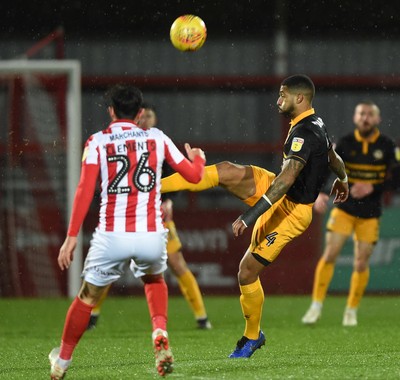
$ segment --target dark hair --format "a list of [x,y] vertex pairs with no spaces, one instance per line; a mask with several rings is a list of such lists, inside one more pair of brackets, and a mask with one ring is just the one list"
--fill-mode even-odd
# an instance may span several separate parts
[[142,107],[143,109],[147,109],[152,111],[156,114],[157,113],[156,110],[156,106],[155,108],[154,104],[146,102],[143,102]]
[[366,99],[359,101],[356,105],[355,110],[358,106],[365,105],[363,106],[368,106],[376,109],[378,115],[380,115],[381,112],[379,107],[374,101],[367,99]]
[[315,87],[313,81],[307,76],[302,74],[298,74],[289,77],[283,80],[281,84],[282,86],[286,86],[289,90],[295,90],[302,91],[304,95],[308,98],[309,102],[311,102],[315,94]]
[[113,107],[116,116],[120,119],[134,119],[142,106],[143,100],[143,95],[141,91],[136,87],[128,85],[121,84],[117,84],[112,87],[107,93],[108,103],[109,106]]

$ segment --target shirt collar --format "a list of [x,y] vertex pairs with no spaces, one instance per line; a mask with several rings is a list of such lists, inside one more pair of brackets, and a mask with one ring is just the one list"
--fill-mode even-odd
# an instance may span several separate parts
[[376,142],[376,141],[380,135],[380,133],[379,129],[375,127],[375,129],[373,133],[369,136],[365,138],[366,137],[361,136],[361,135],[358,129],[355,129],[354,133],[355,137],[355,139],[359,142],[365,142],[372,143]]
[[315,112],[314,108],[308,109],[310,110],[305,111],[299,115],[295,118],[291,120],[290,125],[292,127],[296,125],[298,123],[303,119],[313,114],[315,114]]

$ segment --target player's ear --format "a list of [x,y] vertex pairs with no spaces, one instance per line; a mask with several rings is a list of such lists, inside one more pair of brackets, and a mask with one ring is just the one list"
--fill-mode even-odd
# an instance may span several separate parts
[[145,108],[140,108],[134,120],[134,121],[139,122],[140,120],[143,116],[145,111]]
[[302,103],[304,99],[304,95],[300,93],[298,95],[297,93],[296,99],[296,103],[298,104]]
[[112,106],[108,106],[107,110],[108,110],[109,115],[111,119],[115,119],[116,117],[114,110],[114,109]]

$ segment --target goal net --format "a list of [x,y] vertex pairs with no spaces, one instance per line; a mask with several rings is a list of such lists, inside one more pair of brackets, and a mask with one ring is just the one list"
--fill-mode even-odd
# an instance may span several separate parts
[[73,295],[77,293],[80,282],[80,273],[82,265],[82,243],[78,244],[73,265],[66,274],[61,272],[57,264],[58,251],[65,237],[66,225],[71,209],[73,197],[80,173],[81,139],[81,74],[79,61],[65,60],[12,60],[0,62],[0,117],[2,127],[0,131],[0,210],[1,214],[0,251],[1,260],[0,271],[0,296],[48,296]]

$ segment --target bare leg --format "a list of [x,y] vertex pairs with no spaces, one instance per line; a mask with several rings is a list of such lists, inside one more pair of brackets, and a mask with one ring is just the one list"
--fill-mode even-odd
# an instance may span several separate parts
[[162,183],[161,192],[164,193],[186,190],[195,192],[198,191],[203,191],[219,185],[240,199],[244,200],[254,195],[256,190],[256,186],[254,180],[252,167],[248,166],[235,164],[225,161],[214,165],[206,166],[203,179],[197,184],[188,183],[178,172],[162,179]]
[[254,195],[256,191],[256,185],[254,180],[253,171],[251,167],[252,166],[235,164],[227,161],[216,164],[219,177],[219,185],[240,199],[244,200]]

